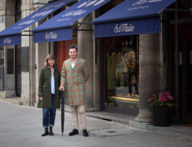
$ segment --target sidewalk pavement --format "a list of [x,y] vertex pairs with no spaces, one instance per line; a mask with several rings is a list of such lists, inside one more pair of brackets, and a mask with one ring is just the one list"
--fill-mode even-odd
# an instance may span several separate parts
[[[186,146],[184,147],[192,146],[192,128],[185,126],[158,127],[150,126],[152,125],[147,126],[147,130],[135,128],[129,126],[129,121],[135,119],[132,117],[121,115],[105,112],[87,112],[88,120],[88,130],[90,137],[88,138],[82,137],[82,132],[80,131],[81,134],[73,137],[69,137],[68,134],[72,129],[71,118],[69,106],[66,106],[66,116],[64,138],[61,137],[60,128],[60,111],[57,111],[56,122],[54,129],[55,136],[54,137],[54,142],[50,141],[50,136],[44,138],[39,136],[43,133],[42,125],[42,110],[35,107],[31,107],[15,105],[11,104],[11,98],[7,102],[0,100],[0,138],[0,147],[9,146],[9,147],[16,146],[22,147],[23,146],[35,146],[39,144],[42,146],[46,146],[48,142],[51,147],[55,142],[58,146],[61,145],[73,145],[73,147],[78,146],[108,146],[112,147],[121,146],[136,146],[140,147],[151,146],[157,147],[163,144],[163,146]],[[14,104],[22,104],[20,103],[14,102]],[[75,137],[75,141],[73,140]],[[81,142],[81,144],[77,143]]]

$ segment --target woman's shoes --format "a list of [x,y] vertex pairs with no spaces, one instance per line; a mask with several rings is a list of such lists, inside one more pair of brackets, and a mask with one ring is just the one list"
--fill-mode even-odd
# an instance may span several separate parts
[[43,134],[41,136],[43,137],[48,135],[53,136],[54,134],[52,130],[52,127],[49,127],[49,132],[48,130],[48,127],[46,128],[45,129],[45,130]]
[[43,137],[49,135],[48,128],[45,128],[45,132],[41,135]]
[[52,130],[52,127],[49,127],[49,133],[52,137],[54,134]]

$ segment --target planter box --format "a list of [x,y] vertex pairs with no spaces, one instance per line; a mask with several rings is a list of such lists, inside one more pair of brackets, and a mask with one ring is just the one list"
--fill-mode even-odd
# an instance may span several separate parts
[[170,126],[170,108],[169,110],[168,106],[157,106],[159,107],[152,106],[153,123],[153,126]]

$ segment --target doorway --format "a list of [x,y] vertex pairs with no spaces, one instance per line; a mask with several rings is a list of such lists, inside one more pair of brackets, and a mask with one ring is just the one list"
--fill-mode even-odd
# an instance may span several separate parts
[[21,45],[16,45],[15,48],[15,82],[16,92],[16,96],[20,97],[21,95]]
[[180,46],[182,50],[180,54],[182,53],[182,56],[180,55],[182,59],[181,62],[181,66],[180,71],[181,69],[181,75],[182,75],[180,79],[181,80],[180,82],[182,86],[181,95],[181,102],[182,124],[192,124],[192,40],[191,36],[192,32],[192,23],[188,23],[184,24],[180,24],[180,28],[179,28],[182,34],[180,35],[182,36]]
[[[21,95],[21,45],[16,45],[15,48],[15,84],[16,96],[20,97]],[[15,23],[21,20],[21,0],[16,0],[15,7]]]
[[[176,34],[175,29],[175,24],[170,25],[170,32],[171,34],[169,42],[170,46],[169,55],[169,63],[168,70],[169,74],[168,78],[169,84],[169,90],[174,97],[176,98],[175,101],[177,104],[177,106],[174,113],[174,118],[173,122],[177,124],[181,124],[185,125],[192,124],[192,39],[190,35],[192,34],[192,23],[188,22],[190,23],[182,23],[178,24],[178,34]],[[175,35],[178,35],[178,54],[176,54],[176,49],[175,51],[176,46]],[[176,76],[176,62],[178,65],[178,73]],[[176,89],[178,89],[178,100],[176,97]],[[178,63],[176,60],[176,56],[178,56]],[[176,79],[178,80],[178,84],[177,85]]]

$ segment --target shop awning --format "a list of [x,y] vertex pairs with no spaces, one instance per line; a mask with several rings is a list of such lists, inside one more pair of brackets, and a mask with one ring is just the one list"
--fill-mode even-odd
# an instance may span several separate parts
[[82,0],[55,16],[49,20],[42,24],[36,28],[32,30],[33,32],[33,37],[34,43],[44,42],[48,42],[66,40],[70,40],[72,39],[72,35],[73,29],[72,30],[73,24],[74,22],[87,15],[105,4],[111,0]]
[[0,46],[14,45],[18,45],[21,44],[21,34],[22,30],[23,30],[36,22],[44,18],[50,14],[57,10],[71,1],[72,0],[59,0],[61,1],[57,1],[49,3],[44,6],[33,13],[29,15],[23,19],[14,24],[1,32],[0,33]]
[[129,35],[144,34],[157,33],[161,32],[161,27],[160,14],[164,8],[165,8],[177,0],[126,0],[117,6],[93,21],[94,25],[94,33],[95,37],[103,37],[118,36]]

